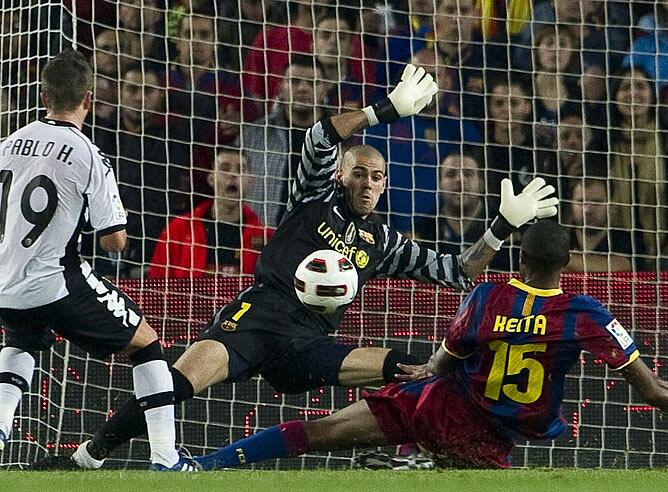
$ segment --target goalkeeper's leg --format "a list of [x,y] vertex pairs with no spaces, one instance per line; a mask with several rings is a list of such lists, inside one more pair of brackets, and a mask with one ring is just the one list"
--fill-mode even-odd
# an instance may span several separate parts
[[6,443],[11,433],[15,412],[23,393],[28,390],[34,369],[35,363],[35,359],[31,354],[16,347],[7,346],[0,350],[0,453],[4,448]]
[[[174,400],[177,403],[190,399],[196,394],[216,383],[228,379],[229,356],[226,348],[221,342],[210,340],[202,340],[192,345],[179,359],[171,370],[173,382]],[[94,434],[93,438],[80,446],[73,458],[78,465],[88,469],[87,460],[77,458],[87,455],[97,461],[103,460],[116,448],[134,438],[146,434],[147,426],[143,411],[137,399],[133,396]]]
[[388,443],[388,439],[379,426],[377,421],[365,400],[361,400],[325,418],[309,422],[299,421],[290,421],[270,428],[224,447],[213,453],[194,459],[206,470],[235,467],[269,459],[293,457],[312,451],[331,451],[356,447],[380,446]]

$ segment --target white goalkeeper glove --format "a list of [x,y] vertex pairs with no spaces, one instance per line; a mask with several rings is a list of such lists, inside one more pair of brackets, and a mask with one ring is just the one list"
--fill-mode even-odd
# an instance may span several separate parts
[[511,180],[507,178],[501,181],[501,201],[499,209],[499,214],[494,220],[484,236],[485,240],[489,246],[498,251],[503,242],[516,229],[536,218],[541,219],[551,217],[557,214],[558,197],[551,196],[556,190],[552,185],[546,185],[544,178],[537,177],[532,180],[522,191],[519,195],[515,195]]
[[438,87],[431,74],[426,74],[424,68],[408,64],[404,69],[401,80],[390,94],[384,99],[370,106],[363,108],[370,126],[380,123],[390,123],[402,117],[414,115],[418,113],[431,102],[434,96],[438,91]]

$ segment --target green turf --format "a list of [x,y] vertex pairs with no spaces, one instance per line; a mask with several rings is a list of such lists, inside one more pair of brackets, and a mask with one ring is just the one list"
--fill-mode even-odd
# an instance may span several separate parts
[[376,472],[354,471],[240,471],[200,473],[196,474],[158,473],[130,471],[66,472],[38,472],[0,471],[0,491],[30,491],[45,492],[68,491],[104,492],[109,491],[137,492],[181,490],[191,492],[197,491],[226,492],[269,490],[274,491],[299,491],[320,492],[372,490],[386,492],[395,491],[436,492],[523,491],[542,492],[572,490],[576,492],[626,490],[668,491],[668,471],[656,470],[647,471],[641,470],[628,471],[559,469],[553,470],[463,471]]

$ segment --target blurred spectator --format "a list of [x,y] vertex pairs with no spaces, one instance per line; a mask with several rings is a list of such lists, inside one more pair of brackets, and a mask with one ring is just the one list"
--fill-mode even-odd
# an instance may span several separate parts
[[[432,211],[429,217],[422,218],[417,224],[415,239],[425,241],[427,246],[443,254],[457,254],[477,241],[486,230],[487,222],[484,188],[480,167],[484,158],[479,148],[465,147],[462,151],[445,157],[439,167],[439,198],[437,208]],[[504,249],[496,254],[489,268],[498,271],[510,271],[510,259],[508,249]]]
[[248,202],[263,223],[272,228],[276,227],[283,215],[287,202],[289,186],[296,175],[306,130],[325,115],[323,107],[326,87],[322,80],[324,72],[319,63],[311,55],[295,55],[285,71],[277,102],[268,115],[252,123],[242,125],[241,134],[238,142],[248,158],[250,165],[250,172],[256,181],[248,196]]
[[531,19],[531,0],[509,0],[506,2],[500,2],[497,0],[477,0],[477,6],[476,10],[480,15],[480,24],[481,38],[488,41],[506,42],[512,38],[517,36],[522,32],[526,25]]
[[312,39],[311,30],[313,26],[313,19],[317,18],[320,9],[323,4],[328,4],[329,0],[318,0],[317,5],[311,0],[295,0],[290,3],[288,20],[285,26],[271,26],[259,31],[243,62],[243,86],[262,108],[263,113],[267,106],[265,102],[273,101],[282,86],[281,76],[290,62],[291,54],[310,54],[312,50]]
[[194,202],[199,202],[204,194],[209,194],[210,190],[206,182],[206,176],[215,157],[214,152],[215,146],[230,143],[238,138],[241,122],[255,119],[258,115],[255,105],[249,100],[242,101],[240,74],[219,68],[216,38],[216,22],[212,12],[205,10],[197,10],[183,15],[179,18],[176,45],[177,58],[170,68],[168,75],[169,99],[168,109],[170,113],[179,115],[177,124],[187,129],[188,141],[192,143],[192,163],[196,174],[182,176],[180,188],[195,192]]
[[[186,148],[176,142],[184,137],[173,138],[173,132],[179,130],[178,126],[165,124],[165,94],[161,81],[164,75],[159,69],[152,65],[135,64],[128,67],[121,81],[119,127],[104,128],[94,127],[94,137],[97,144],[111,159],[111,165],[115,169],[122,201],[128,213],[127,231],[129,238],[128,246],[123,253],[123,262],[119,267],[122,275],[137,277],[142,275],[143,267],[151,257],[155,243],[161,231],[166,227],[169,216],[181,211],[175,207],[178,176],[187,160]],[[101,274],[116,273],[117,265],[107,262],[102,257],[95,260],[95,266]],[[92,254],[92,247],[89,242],[88,248],[81,246],[84,253]]]
[[283,21],[285,16],[281,14],[280,2],[273,0],[231,0],[223,3],[219,14],[222,18],[218,38],[222,46],[224,66],[230,70],[239,72],[241,68],[241,63],[254,40],[264,26],[273,25]]
[[[2,36],[0,40],[0,80],[3,86],[11,86],[15,87],[21,85],[22,90],[30,84],[36,84],[39,78],[37,62],[38,57],[49,55],[43,51],[37,52],[37,39],[34,31],[31,31],[31,17],[29,9],[19,9],[17,4],[13,4],[15,8],[11,7],[1,10]],[[15,105],[23,110],[26,106],[26,102],[17,100]],[[35,106],[39,103],[35,98],[27,103]],[[34,85],[30,95],[37,96]]]
[[66,12],[76,12],[77,41],[81,46],[92,47],[96,32],[99,29],[115,28],[117,24],[118,2],[111,2],[108,0],[62,0],[62,10]]
[[433,211],[436,207],[438,178],[437,173],[438,163],[444,156],[458,151],[464,142],[480,142],[480,135],[475,125],[470,121],[448,113],[447,96],[452,83],[442,58],[433,47],[419,52],[411,59],[411,63],[422,67],[434,77],[440,89],[432,103],[416,116],[401,119],[391,125],[377,125],[366,130],[365,135],[365,143],[373,146],[381,152],[388,163],[389,191],[382,196],[378,206],[378,211],[390,211],[389,221],[391,226],[405,232],[411,232],[418,218]]
[[557,120],[559,110],[569,102],[580,101],[581,97],[576,74],[580,71],[579,67],[577,38],[571,28],[565,25],[544,26],[535,33],[534,64],[534,121],[554,124]]
[[508,66],[508,57],[506,48],[500,45],[484,44],[474,40],[473,35],[476,20],[474,8],[476,0],[440,0],[436,14],[436,42],[437,48],[444,60],[450,82],[449,90],[444,96],[450,114],[482,119],[484,115],[484,97],[485,91],[484,82],[485,70],[504,69]]
[[532,22],[525,26],[518,45],[515,50],[513,59],[515,67],[528,70],[531,66],[531,57],[527,49],[536,46],[535,33],[543,27],[558,24],[570,25],[575,31],[578,38],[578,44],[582,49],[582,62],[584,74],[591,69],[597,72],[609,66],[608,73],[618,66],[630,43],[630,14],[628,2],[588,0],[542,0],[535,3],[532,14]]
[[602,179],[593,179],[575,178],[570,181],[570,210],[567,219],[568,223],[573,226],[571,230],[572,243],[571,248],[571,259],[566,269],[570,271],[600,272],[611,271],[631,271],[632,246],[631,235],[628,230],[610,229],[608,221],[608,207],[609,202],[606,181]]
[[663,1],[645,4],[644,9],[638,7],[642,7],[636,4],[634,13],[639,17],[637,24],[637,26],[641,31],[642,35],[650,33],[655,30],[663,30],[668,28],[668,9]]
[[[387,54],[389,62],[388,69],[388,85],[394,85],[399,79],[406,61],[423,49],[432,47],[435,39],[434,18],[435,8],[439,0],[401,0],[396,3],[396,12],[404,14],[399,16],[396,27],[391,30],[386,40],[387,46]],[[474,0],[460,0],[464,2],[471,3],[470,9],[472,12]],[[449,0],[456,4],[459,0]],[[468,7],[461,6],[466,10]]]
[[126,63],[133,63],[140,60],[165,64],[169,58],[171,49],[166,33],[168,0],[124,0],[119,3],[118,10],[119,29],[116,31],[119,37],[121,54],[130,58]]
[[611,214],[611,227],[629,230],[639,229],[642,233],[644,252],[647,256],[644,267],[654,270],[656,266],[656,256],[662,250],[668,225],[668,190],[666,164],[664,157],[666,136],[657,126],[657,109],[654,87],[647,73],[639,67],[622,69],[612,80],[612,121],[609,176],[613,184],[611,200],[615,205]]
[[394,17],[390,6],[377,0],[362,0],[362,7],[357,11],[353,25],[355,33],[351,40],[349,69],[352,79],[362,81],[363,87],[364,106],[384,96],[388,85],[387,80],[387,67],[386,44],[387,35],[394,25]]
[[195,13],[180,16],[178,34],[175,42],[177,55],[175,61],[171,64],[168,81],[170,90],[169,99],[169,110],[185,116],[192,116],[206,114],[208,108],[215,107],[215,96],[217,89],[217,65],[215,30],[215,19],[210,16]]
[[531,93],[531,86],[523,76],[512,72],[505,74],[497,74],[487,80],[487,119],[485,145],[486,152],[485,173],[486,190],[492,209],[497,209],[500,196],[500,183],[503,178],[511,178],[516,193],[522,189],[537,174],[542,175],[544,153],[541,149],[552,145],[539,142],[534,145]]
[[239,150],[232,148],[223,148],[218,152],[212,171],[208,175],[209,184],[214,191],[214,198],[201,203],[191,212],[174,218],[161,233],[152,256],[149,276],[156,278],[172,277],[179,278],[193,278],[211,274],[252,274],[260,251],[264,245],[266,231],[257,216],[242,200],[252,183],[247,160]]
[[[592,12],[586,20],[588,28],[583,31],[584,38],[596,36],[605,40],[606,53],[610,69],[606,72],[608,73],[618,69],[622,58],[628,50],[632,40],[632,7],[628,1],[622,0],[590,0],[593,5]],[[600,51],[595,53],[596,48],[595,43],[591,43],[590,49],[590,40],[586,39],[581,44],[585,49],[585,57],[592,57],[585,61],[585,68],[593,64],[602,65],[604,53]],[[596,63],[597,58],[602,63]]]
[[94,101],[93,111],[89,112],[89,117],[94,125],[102,126],[104,128],[111,129],[117,126],[116,118],[119,101],[118,100],[118,80],[113,79],[99,74],[95,76],[93,89]]
[[17,91],[12,91],[8,88],[2,87],[0,90],[0,141],[3,140],[19,127],[16,124],[15,102],[11,96],[11,93]]
[[584,123],[580,106],[576,105],[566,109],[560,113],[559,123],[557,129],[557,153],[559,165],[558,170],[559,174],[566,177],[573,177],[583,175],[583,158],[585,151],[590,150],[594,147],[594,134],[592,128]]
[[[607,176],[607,155],[604,144],[607,139],[607,128],[604,134],[602,129],[593,127],[584,121],[582,105],[576,104],[568,104],[559,112],[559,119],[554,137],[554,151],[545,152],[543,177],[556,187],[558,195],[562,198],[563,207],[572,178],[586,176]],[[545,136],[545,143],[549,145],[549,136]]]
[[341,108],[351,109],[360,109],[362,102],[362,86],[360,81],[354,79],[349,69],[350,51],[352,36],[352,27],[351,22],[347,17],[338,15],[336,9],[326,9],[316,22],[314,33],[313,51],[314,55],[323,68],[324,72],[324,80],[327,85],[327,97],[324,105],[329,109],[338,112]]
[[122,74],[126,67],[127,63],[120,64],[123,61],[129,61],[125,58],[121,59],[119,55],[117,39],[117,30],[105,29],[100,31],[95,38],[93,46],[93,55],[91,61],[91,65],[97,75],[101,74],[113,78],[118,78],[119,70]]
[[643,35],[633,42],[629,53],[625,55],[623,62],[624,67],[635,66],[640,66],[648,73],[650,77],[658,86],[660,91],[668,86],[668,3],[664,1],[656,3],[656,15],[650,14],[640,19],[639,25],[644,31]]
[[0,39],[0,85],[7,91],[6,96],[11,102],[12,112],[5,121],[13,128],[19,128],[37,119],[41,105],[39,95],[39,71],[46,63],[50,55],[55,55],[54,51],[60,46],[61,38],[53,35],[53,29],[60,28],[65,29],[65,25],[58,25],[60,8],[54,5],[45,5],[33,2],[28,6],[14,0],[1,0],[0,5],[0,24],[2,35]]

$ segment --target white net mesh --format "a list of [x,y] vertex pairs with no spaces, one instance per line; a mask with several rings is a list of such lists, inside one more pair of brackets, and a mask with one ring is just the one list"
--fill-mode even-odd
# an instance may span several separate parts
[[[572,226],[574,252],[569,287],[597,296],[631,329],[648,365],[664,376],[667,280],[668,188],[665,149],[668,14],[661,3],[634,2],[445,0],[219,1],[126,0],[115,2],[1,0],[0,139],[39,115],[38,74],[48,57],[71,45],[89,55],[95,74],[95,104],[84,129],[113,161],[129,220],[130,246],[120,257],[101,252],[93,235],[85,235],[81,248],[99,272],[116,279],[138,301],[165,342],[166,355],[173,362],[211,315],[249,281],[257,254],[284,210],[288,184],[294,176],[305,129],[329,112],[362,107],[384,97],[409,59],[433,72],[441,89],[436,103],[418,116],[375,127],[351,140],[375,146],[388,160],[389,187],[378,208],[388,223],[444,252],[456,252],[482,235],[486,221],[496,213],[500,179],[511,177],[517,190],[536,172],[556,184],[561,201],[560,222]],[[661,413],[636,401],[627,386],[587,355],[569,376],[564,414],[570,429],[558,441],[520,446],[514,456],[515,466],[664,466],[668,457]],[[28,463],[48,451],[68,449],[93,432],[131,393],[131,371],[123,358],[99,363],[60,340],[52,353],[41,354],[31,391],[21,402],[10,447],[0,458],[1,465]],[[245,384],[220,385],[181,408],[180,440],[197,454],[282,420],[322,416],[358,398],[357,389],[328,388],[298,396],[277,395],[265,382],[255,379]],[[460,297],[403,281],[369,285],[339,332],[341,340],[357,345],[393,346],[425,358],[438,343]],[[115,466],[145,466],[148,443],[137,439],[114,455]],[[350,466],[350,452],[280,462],[277,467]],[[517,268],[517,246],[513,239],[492,263],[492,271],[507,272]],[[181,213],[194,216],[180,231],[163,232]],[[239,198],[245,202],[244,225],[239,225]],[[239,165],[240,148],[247,162]]]

